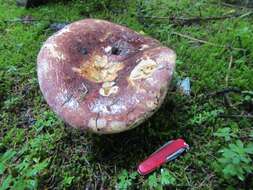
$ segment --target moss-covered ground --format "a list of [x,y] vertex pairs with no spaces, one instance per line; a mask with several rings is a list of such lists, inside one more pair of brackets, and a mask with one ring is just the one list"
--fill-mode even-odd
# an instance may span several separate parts
[[[231,6],[220,1],[210,0],[135,0],[106,0],[102,1],[84,0],[63,1],[53,2],[35,8],[27,9],[16,6],[14,0],[0,0],[0,185],[0,189],[161,189],[165,188],[174,189],[253,189],[252,176],[253,131],[252,127],[253,115],[253,9],[235,5]],[[130,131],[119,134],[100,136],[69,128],[51,111],[43,98],[39,88],[36,72],[36,57],[43,43],[53,32],[49,27],[52,22],[70,22],[89,17],[104,19],[129,27],[140,33],[154,37],[166,46],[170,47],[177,52],[177,65],[175,78],[180,79],[186,77],[190,78],[192,89],[190,96],[186,96],[172,88],[169,92],[164,103],[157,113],[140,126]],[[164,165],[154,173],[144,177],[136,174],[136,167],[138,163],[167,141],[183,137],[190,146],[190,150],[179,158]],[[229,18],[211,19],[206,17],[219,17],[226,14]],[[23,19],[26,15],[35,20],[31,22]]]

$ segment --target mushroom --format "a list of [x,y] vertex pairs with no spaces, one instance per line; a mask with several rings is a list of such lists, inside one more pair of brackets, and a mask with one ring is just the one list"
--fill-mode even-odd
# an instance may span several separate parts
[[175,65],[176,54],[170,49],[161,45],[157,40],[143,36],[125,27],[102,20],[92,19],[85,19],[68,25],[50,37],[44,44],[39,53],[37,61],[37,68],[39,84],[44,97],[51,108],[66,122],[73,127],[87,130],[97,133],[105,134],[116,133],[128,130],[138,125],[153,114],[160,106],[166,95]]

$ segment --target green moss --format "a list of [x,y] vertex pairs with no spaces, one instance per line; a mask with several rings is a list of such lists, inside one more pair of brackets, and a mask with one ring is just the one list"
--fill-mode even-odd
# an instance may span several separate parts
[[[49,189],[53,188],[60,189],[72,187],[74,189],[120,187],[126,179],[130,188],[145,189],[153,187],[153,180],[139,176],[130,177],[135,171],[138,163],[164,143],[172,139],[183,137],[189,144],[191,148],[189,152],[177,160],[162,166],[169,170],[169,175],[178,188],[201,189],[223,189],[229,185],[235,188],[248,189],[250,176],[247,172],[241,181],[234,177],[227,179],[215,164],[222,155],[217,151],[229,147],[223,138],[212,135],[219,129],[229,127],[236,131],[236,135],[229,137],[231,143],[235,143],[239,138],[245,145],[252,141],[252,119],[241,114],[253,114],[252,88],[253,84],[253,45],[252,40],[253,22],[251,16],[240,18],[204,22],[181,26],[165,19],[143,18],[147,16],[175,16],[179,17],[216,16],[232,13],[246,13],[248,9],[239,9],[222,6],[219,2],[204,0],[199,1],[153,0],[120,0],[107,0],[103,1],[83,0],[53,2],[31,9],[16,7],[14,0],[0,0],[0,127],[0,159],[7,152],[15,151],[5,167],[0,177],[1,184],[12,186],[19,184],[32,188]],[[39,89],[36,73],[36,56],[43,42],[53,33],[48,27],[53,22],[70,22],[89,17],[106,19],[129,27],[137,31],[156,38],[166,46],[173,48],[176,52],[178,57],[177,66],[177,74],[182,78],[187,76],[191,78],[192,94],[189,98],[174,91],[170,91],[163,105],[155,115],[143,124],[135,129],[121,134],[104,136],[88,134],[78,130],[69,128],[51,111],[45,102]],[[207,96],[207,94],[224,89],[226,87],[235,87],[252,93],[228,94],[232,107],[227,104],[223,95]],[[28,15],[37,20],[26,25],[17,20]],[[175,35],[175,32],[210,42],[202,43]],[[160,179],[160,172],[157,172],[155,180],[159,184],[163,183]],[[23,171],[31,171],[37,174],[33,176],[26,176]],[[230,70],[228,69],[231,55],[233,60]],[[244,51],[235,50],[229,47],[246,49]],[[253,169],[252,165],[248,164],[245,168]],[[229,72],[227,84],[225,79]],[[220,117],[225,115],[230,117]]]

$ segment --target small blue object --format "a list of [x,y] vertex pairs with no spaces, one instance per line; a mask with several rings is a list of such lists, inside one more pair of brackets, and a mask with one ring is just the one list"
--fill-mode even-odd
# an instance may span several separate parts
[[190,83],[190,79],[191,78],[188,77],[184,78],[185,79],[179,81],[178,83],[178,87],[181,92],[185,95],[190,96],[191,88]]

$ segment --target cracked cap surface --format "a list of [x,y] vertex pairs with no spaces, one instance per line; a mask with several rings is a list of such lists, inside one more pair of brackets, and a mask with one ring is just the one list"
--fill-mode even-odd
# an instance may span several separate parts
[[74,127],[86,129],[96,133],[115,133],[127,130],[133,128],[152,115],[159,107],[165,98],[175,65],[176,55],[171,49],[162,46],[157,40],[143,36],[125,27],[102,20],[90,19],[86,19],[72,23],[53,35],[45,42],[40,51],[37,60],[37,69],[39,82],[42,93],[50,107],[66,122]]

